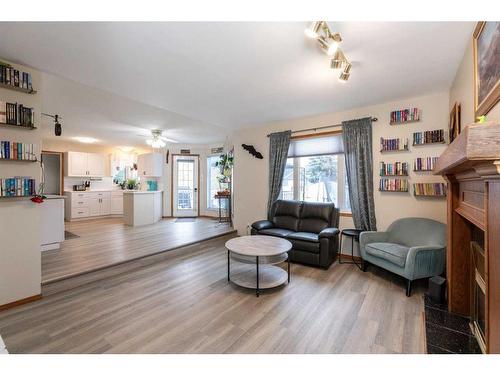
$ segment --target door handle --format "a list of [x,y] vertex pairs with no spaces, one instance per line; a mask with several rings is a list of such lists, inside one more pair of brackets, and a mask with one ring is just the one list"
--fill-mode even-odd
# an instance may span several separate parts
[[197,192],[198,190],[198,188],[194,188],[194,192]]

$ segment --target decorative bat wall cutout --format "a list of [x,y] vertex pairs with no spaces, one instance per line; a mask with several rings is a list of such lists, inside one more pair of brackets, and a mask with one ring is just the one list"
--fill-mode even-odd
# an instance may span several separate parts
[[257,151],[253,145],[250,145],[242,144],[243,149],[247,150],[251,155],[258,159],[263,159],[263,155],[259,152]]

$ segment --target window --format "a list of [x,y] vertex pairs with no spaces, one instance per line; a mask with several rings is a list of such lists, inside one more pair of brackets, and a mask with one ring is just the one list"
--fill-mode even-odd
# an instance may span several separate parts
[[214,197],[219,189],[219,184],[217,179],[217,175],[220,174],[219,168],[215,166],[216,162],[220,159],[220,155],[213,155],[207,157],[207,209],[218,209],[218,200],[214,198]]
[[311,202],[332,202],[341,209],[350,211],[350,207],[347,182],[345,172],[342,139],[341,135],[298,139],[291,141],[280,198],[287,199],[301,200]]

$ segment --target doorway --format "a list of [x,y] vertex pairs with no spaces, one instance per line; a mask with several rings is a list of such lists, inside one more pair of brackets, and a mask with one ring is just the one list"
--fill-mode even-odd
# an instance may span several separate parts
[[44,187],[44,194],[55,195],[62,195],[64,190],[63,156],[64,157],[62,152],[47,151],[42,151],[41,156],[41,160],[43,168],[43,175],[45,184]]
[[199,214],[199,155],[173,155],[172,168],[172,217],[197,217]]

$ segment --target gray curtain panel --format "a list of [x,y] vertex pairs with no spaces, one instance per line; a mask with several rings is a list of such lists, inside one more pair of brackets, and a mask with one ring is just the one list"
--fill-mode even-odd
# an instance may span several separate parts
[[291,130],[275,133],[270,134],[269,159],[269,187],[268,210],[268,219],[272,205],[278,198],[281,190],[283,177],[285,169],[291,136]]
[[342,122],[342,131],[348,188],[353,219],[356,229],[367,231],[376,231],[376,222],[373,193],[373,171],[372,148],[372,123],[371,118],[364,118],[355,120],[347,121]]

